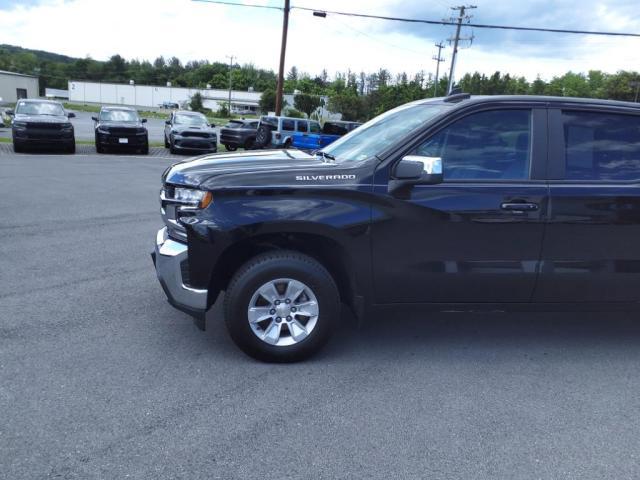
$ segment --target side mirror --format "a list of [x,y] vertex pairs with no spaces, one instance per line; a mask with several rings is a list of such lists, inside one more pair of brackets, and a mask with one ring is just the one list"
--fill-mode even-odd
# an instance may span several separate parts
[[94,122],[98,122],[98,117],[94,116],[91,117],[91,118]]
[[443,163],[441,157],[430,157],[414,155],[407,155],[400,160],[393,171],[392,178],[389,183],[388,192],[398,196],[407,196],[412,186],[417,185],[431,185],[443,182]]
[[210,126],[211,128],[215,128],[217,126],[213,123],[211,123]]
[[171,125],[171,121],[170,120],[166,120],[165,123],[167,125]]
[[141,123],[146,123],[147,121],[146,117],[145,119],[144,117],[142,120],[141,118]]
[[10,116],[14,116],[15,115],[14,110],[7,110],[5,111],[6,115]]
[[67,117],[70,118],[74,118],[76,117],[75,113],[71,112],[69,112],[68,114],[67,112]]

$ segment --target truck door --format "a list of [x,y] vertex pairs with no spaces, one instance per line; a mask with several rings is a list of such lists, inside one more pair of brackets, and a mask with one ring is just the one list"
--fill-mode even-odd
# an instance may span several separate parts
[[384,200],[373,208],[372,243],[375,294],[380,303],[463,303],[530,302],[538,273],[548,194],[544,173],[546,166],[546,108],[494,107],[493,109],[470,113],[445,126],[427,138],[411,155],[441,157],[443,164],[444,182],[436,185],[414,185],[404,199],[387,194],[392,167],[384,166],[376,174],[375,189]]
[[627,111],[602,108],[589,110],[579,107],[549,110],[550,141],[549,145],[550,207],[542,253],[542,268],[534,300],[541,302],[635,302],[640,301],[640,115]]

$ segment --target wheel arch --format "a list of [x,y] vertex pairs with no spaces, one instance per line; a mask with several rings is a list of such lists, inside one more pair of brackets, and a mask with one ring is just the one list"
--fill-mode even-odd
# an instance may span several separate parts
[[323,265],[332,276],[338,287],[341,301],[352,307],[356,312],[359,308],[357,300],[358,287],[357,280],[351,258],[345,246],[333,238],[321,234],[301,232],[278,232],[261,234],[249,237],[235,243],[223,250],[213,268],[209,285],[209,302],[213,303],[221,292],[225,290],[236,271],[245,263],[257,255],[274,250],[293,250],[313,258]]

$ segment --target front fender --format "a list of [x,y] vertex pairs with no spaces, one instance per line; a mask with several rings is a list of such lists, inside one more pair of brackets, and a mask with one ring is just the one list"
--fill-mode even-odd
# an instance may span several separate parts
[[206,288],[210,283],[217,264],[239,243],[257,242],[277,236],[298,235],[320,237],[332,242],[343,251],[358,288],[368,291],[371,277],[370,252],[371,195],[368,187],[324,190],[316,189],[274,190],[254,192],[214,194],[214,201],[210,207],[186,222],[189,247],[189,264],[191,285]]

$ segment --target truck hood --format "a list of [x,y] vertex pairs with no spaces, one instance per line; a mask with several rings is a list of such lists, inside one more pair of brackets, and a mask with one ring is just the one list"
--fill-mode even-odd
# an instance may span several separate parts
[[166,183],[177,185],[182,185],[210,190],[226,188],[319,185],[340,185],[360,183],[362,165],[350,162],[339,164],[295,150],[260,150],[245,152],[216,154],[201,156],[175,164],[168,169],[163,176]]
[[172,125],[171,130],[179,133],[186,132],[201,132],[216,133],[216,129],[209,126],[187,125]]
[[43,123],[62,124],[66,124],[70,123],[69,119],[64,115],[57,116],[49,115],[35,115],[17,114],[13,117],[16,121],[31,122]]

